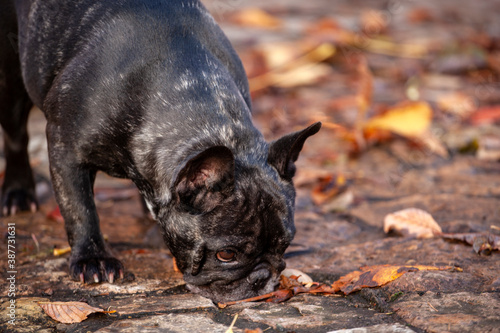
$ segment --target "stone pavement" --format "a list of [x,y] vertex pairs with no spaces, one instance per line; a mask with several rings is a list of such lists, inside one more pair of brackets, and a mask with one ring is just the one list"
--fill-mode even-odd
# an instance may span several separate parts
[[[382,223],[385,215],[404,208],[415,207],[429,211],[445,232],[496,232],[491,226],[500,227],[500,165],[499,161],[479,159],[476,155],[453,153],[448,159],[426,152],[416,155],[402,139],[371,148],[355,158],[327,164],[322,156],[342,148],[338,145],[327,148],[332,139],[331,133],[324,129],[307,143],[300,161],[296,180],[297,188],[296,238],[287,252],[287,265],[309,274],[315,281],[330,283],[361,266],[382,264],[445,265],[462,267],[463,272],[431,271],[408,273],[381,288],[365,289],[347,296],[324,296],[300,295],[280,304],[262,303],[244,303],[220,309],[209,300],[188,292],[180,274],[174,271],[171,256],[158,239],[154,223],[144,217],[137,193],[130,182],[100,175],[96,183],[96,194],[102,229],[116,253],[128,269],[124,280],[112,285],[83,286],[68,279],[67,255],[52,256],[52,248],[67,246],[63,223],[46,218],[55,206],[49,183],[43,115],[35,110],[30,117],[30,151],[37,176],[37,191],[42,203],[40,212],[2,219],[1,230],[5,234],[7,223],[15,222],[17,235],[16,320],[14,326],[9,324],[9,301],[6,269],[2,269],[0,316],[0,332],[225,332],[238,314],[233,333],[258,328],[265,332],[500,332],[500,254],[497,250],[488,255],[477,255],[469,245],[438,239],[411,239],[383,234]],[[349,26],[359,14],[358,6],[348,1],[313,0],[261,1],[213,1],[209,3],[231,39],[242,50],[251,39],[275,41],[294,38],[296,26],[330,13]],[[235,27],[225,21],[228,11],[255,4],[287,18],[288,32],[262,32]],[[114,314],[95,314],[79,324],[61,324],[49,318],[36,303],[40,301],[83,301],[93,306],[118,311]],[[349,181],[350,202],[339,211],[331,206],[312,204],[311,193],[321,175],[344,174]],[[438,11],[455,6],[458,14],[473,22],[493,15],[496,1],[476,3],[445,1],[440,2],[424,1],[419,3]],[[441,137],[451,151],[463,137],[473,135],[479,139],[500,133],[499,126],[464,129],[440,124],[447,134]],[[259,112],[269,102],[262,96],[255,101],[257,123],[269,137],[273,135]],[[360,7],[381,8],[383,1],[361,2]],[[445,29],[432,37],[446,38],[453,33]],[[401,1],[412,9],[417,2]],[[0,258],[2,268],[6,267],[6,255]],[[2,241],[0,253],[6,253],[6,244]],[[423,31],[405,31],[417,35]],[[0,171],[4,163],[0,155]]]

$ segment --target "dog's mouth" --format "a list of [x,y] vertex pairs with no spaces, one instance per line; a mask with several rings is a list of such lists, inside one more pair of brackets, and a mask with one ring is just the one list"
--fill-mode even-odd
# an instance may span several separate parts
[[231,281],[223,279],[219,279],[210,283],[202,285],[198,285],[188,282],[189,279],[186,279],[188,289],[192,292],[200,294],[200,295],[208,298],[217,303],[220,302],[226,302],[239,300],[257,296],[272,292],[279,286],[279,273],[266,263],[260,263],[248,274],[242,278]]

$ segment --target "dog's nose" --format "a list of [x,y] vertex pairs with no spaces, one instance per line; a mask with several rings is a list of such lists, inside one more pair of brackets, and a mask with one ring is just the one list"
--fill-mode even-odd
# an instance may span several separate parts
[[253,272],[248,275],[247,279],[248,283],[253,285],[257,285],[262,283],[262,282],[266,281],[271,277],[271,273],[267,265],[263,264],[258,264],[255,268]]
[[282,272],[286,267],[286,263],[283,259],[278,263],[277,268],[276,267],[278,273]]

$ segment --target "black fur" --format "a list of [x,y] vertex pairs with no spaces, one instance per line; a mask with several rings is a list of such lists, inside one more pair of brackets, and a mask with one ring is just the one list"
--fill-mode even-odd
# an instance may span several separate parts
[[[26,120],[32,102],[42,109],[47,119],[47,134],[51,174],[57,201],[64,219],[71,248],[70,271],[71,277],[90,283],[106,280],[111,282],[123,274],[123,266],[111,253],[102,237],[93,197],[93,184],[97,171],[131,179],[138,187],[152,213],[162,226],[166,243],[174,256],[190,288],[216,301],[234,300],[272,291],[284,266],[283,254],[294,235],[293,215],[295,194],[292,182],[296,161],[305,140],[320,129],[319,123],[269,144],[252,124],[247,80],[239,58],[214,20],[198,1],[164,0],[73,1],[51,0],[13,1],[5,0],[0,3],[0,120],[4,131],[7,166],[1,204],[6,215],[20,209],[35,209],[34,186],[26,150],[27,141]],[[222,250],[236,253],[233,261],[218,260],[217,253]],[[18,34],[18,55],[6,37]]]

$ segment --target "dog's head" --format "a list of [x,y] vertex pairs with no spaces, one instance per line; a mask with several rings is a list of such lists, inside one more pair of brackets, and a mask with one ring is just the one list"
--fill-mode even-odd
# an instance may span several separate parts
[[279,274],[285,267],[283,256],[295,233],[293,214],[294,210],[295,192],[292,181],[295,170],[295,163],[306,139],[319,131],[321,124],[317,123],[299,132],[293,133],[273,142],[269,146],[267,160],[252,164],[240,162],[230,149],[222,146],[211,147],[188,160],[177,176],[174,185],[173,206],[162,220],[165,240],[175,258],[189,289],[211,299],[216,302],[236,300],[255,296],[273,291],[278,284]]

